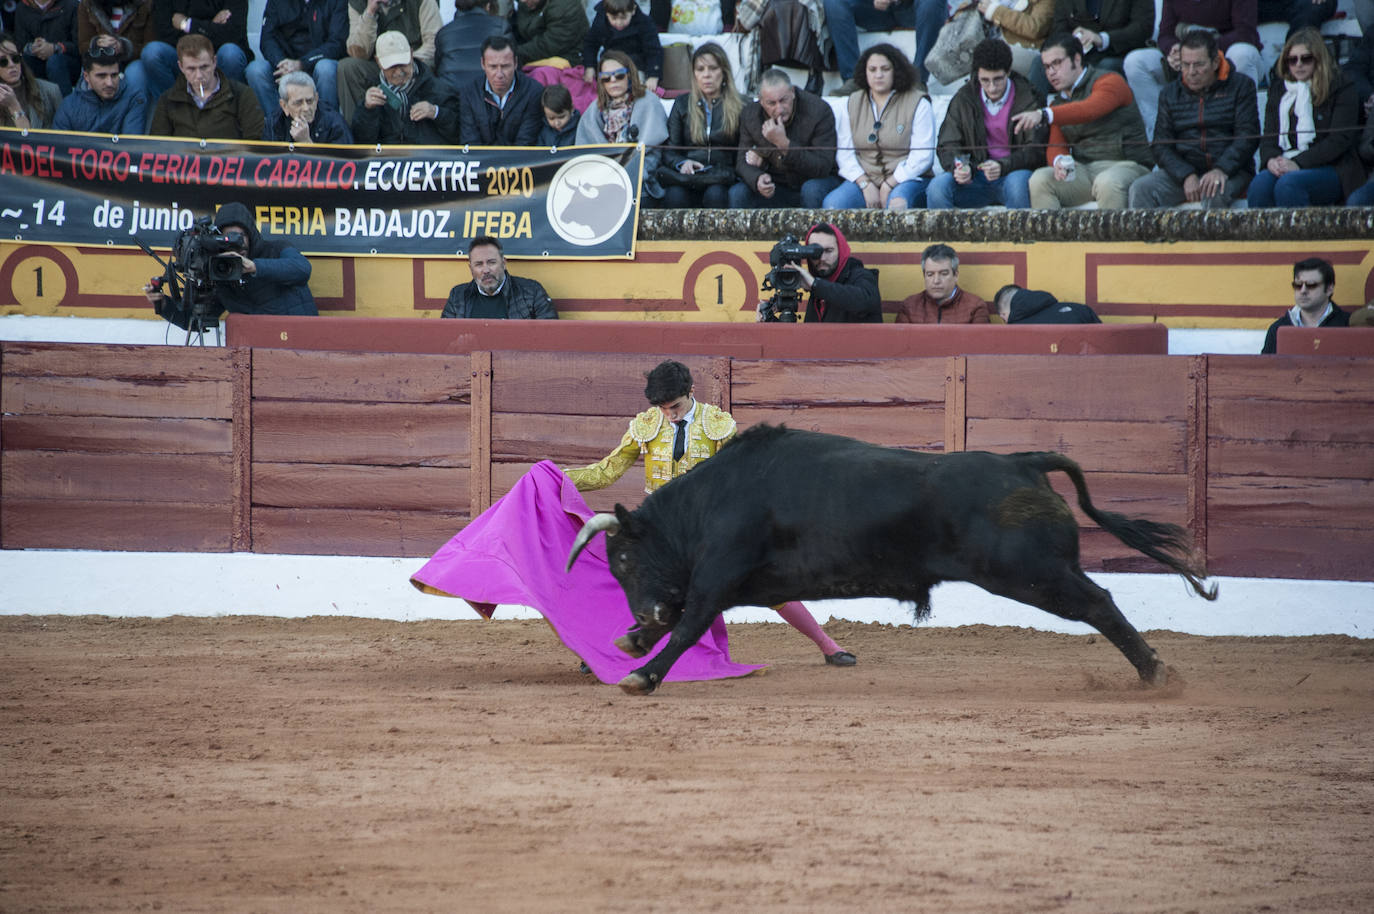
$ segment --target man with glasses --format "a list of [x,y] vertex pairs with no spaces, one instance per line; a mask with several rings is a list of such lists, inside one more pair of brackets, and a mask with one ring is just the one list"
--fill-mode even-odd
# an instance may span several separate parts
[[145,131],[148,115],[147,97],[127,83],[120,69],[121,49],[117,46],[109,47],[93,43],[81,63],[85,79],[63,101],[54,118],[53,129],[117,135],[140,134]]
[[759,99],[746,105],[740,117],[740,142],[735,170],[742,180],[729,189],[729,207],[745,209],[795,207],[821,209],[823,198],[841,183],[836,163],[837,132],[833,110],[825,101],[812,93],[794,88],[786,71],[773,67],[760,76]]
[[1036,170],[1029,181],[1031,207],[1041,209],[1071,208],[1093,201],[1102,209],[1126,208],[1130,184],[1147,173],[1154,164],[1141,115],[1121,74],[1083,66],[1082,45],[1069,34],[1050,38],[1042,47],[1041,55],[1045,73],[1054,91],[1048,107],[1015,115],[1012,121],[1015,132],[1031,131],[1047,121],[1050,125],[1049,147],[1046,152],[1047,165]]
[[1268,327],[1261,354],[1275,354],[1277,350],[1277,333],[1279,328],[1286,326],[1309,327],[1347,327],[1350,322],[1350,314],[1336,306],[1332,300],[1335,283],[1334,268],[1328,261],[1318,258],[1308,258],[1294,264],[1292,285],[1295,305]]
[[1042,152],[1048,132],[1047,124],[1017,134],[1009,127],[1015,114],[1042,109],[1045,100],[1028,79],[1012,70],[1012,49],[1001,39],[986,39],[975,46],[972,56],[973,77],[955,93],[939,132],[937,151],[944,172],[934,178],[927,190],[927,208],[938,209],[1002,204],[1008,208],[1029,208],[1029,181],[1032,171],[1043,162]]
[[1221,54],[1212,32],[1200,29],[1189,32],[1180,43],[1181,80],[1169,84],[1162,93],[1151,148],[1158,168],[1130,185],[1129,204],[1132,208],[1170,207],[1187,201],[1203,203],[1204,208],[1229,208],[1233,200],[1243,196],[1254,174],[1254,158],[1260,130],[1256,86],[1245,74],[1236,72]]
[[515,48],[506,37],[498,35],[485,38],[481,48],[482,75],[468,81],[459,88],[459,143],[480,146],[532,146],[536,143],[542,123],[541,97],[544,86],[518,70]]

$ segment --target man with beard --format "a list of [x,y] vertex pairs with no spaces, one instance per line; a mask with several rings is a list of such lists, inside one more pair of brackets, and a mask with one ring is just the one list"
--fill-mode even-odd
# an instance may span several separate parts
[[[876,274],[864,267],[862,261],[852,255],[846,238],[837,226],[819,222],[808,230],[804,243],[818,245],[822,250],[820,256],[796,265],[801,290],[810,292],[804,322],[882,323],[882,309]],[[778,313],[765,301],[760,308],[758,320],[762,322],[778,321]]]
[[487,236],[474,237],[469,245],[469,265],[473,278],[470,283],[457,285],[452,288],[441,317],[448,318],[523,319],[556,319],[558,315],[554,303],[538,281],[513,276],[508,273],[502,247],[497,239]]
[[424,64],[413,58],[410,45],[402,32],[392,31],[378,36],[375,45],[379,82],[364,92],[362,105],[356,109],[351,126],[355,142],[366,144],[427,145],[451,145],[457,142],[458,120],[458,104],[452,88],[434,77]]
[[92,44],[91,51],[83,59],[82,65],[85,81],[63,100],[53,122],[54,129],[120,135],[144,133],[148,115],[146,96],[126,82],[120,70],[120,48],[116,45],[107,54],[105,46]]

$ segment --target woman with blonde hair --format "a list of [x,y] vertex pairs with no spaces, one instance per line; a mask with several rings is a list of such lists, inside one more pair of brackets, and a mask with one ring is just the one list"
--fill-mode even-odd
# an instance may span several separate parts
[[1288,207],[1339,204],[1362,183],[1363,173],[1357,154],[1359,97],[1353,82],[1337,66],[1318,30],[1308,27],[1296,31],[1288,37],[1279,56],[1270,85],[1259,152],[1261,169],[1248,190],[1249,207]]
[[746,101],[734,87],[732,70],[727,54],[719,44],[707,42],[696,49],[692,56],[693,81],[689,93],[676,98],[667,120],[668,143],[663,152],[659,176],[665,192],[664,206],[670,208],[698,207],[723,208],[728,207],[728,189],[736,180],[734,165],[738,153],[740,117]]
[[49,127],[61,102],[61,92],[56,84],[37,78],[23,60],[17,40],[9,33],[0,32],[0,127],[16,127],[24,129],[45,129]]
[[668,137],[666,119],[659,97],[647,93],[633,61],[623,52],[612,50],[601,55],[597,70],[597,99],[584,112],[579,122],[576,137],[577,145],[616,143],[643,143],[645,147],[643,193],[654,200],[662,199],[664,193],[656,175],[661,153],[659,147]]

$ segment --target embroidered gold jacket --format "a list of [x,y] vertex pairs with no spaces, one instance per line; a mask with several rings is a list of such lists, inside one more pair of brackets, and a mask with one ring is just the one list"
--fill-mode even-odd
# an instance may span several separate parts
[[683,458],[675,463],[671,458],[676,429],[674,424],[665,420],[661,411],[655,407],[640,413],[630,421],[628,430],[615,450],[596,464],[565,471],[579,491],[589,491],[603,488],[615,482],[643,455],[645,467],[645,491],[650,493],[716,453],[736,432],[736,424],[730,414],[715,406],[698,401],[696,411],[686,430],[686,448]]

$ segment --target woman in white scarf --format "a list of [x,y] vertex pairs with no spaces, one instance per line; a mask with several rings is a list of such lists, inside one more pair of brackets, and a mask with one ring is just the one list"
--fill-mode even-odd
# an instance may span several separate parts
[[1260,149],[1261,170],[1249,187],[1248,202],[1249,207],[1288,207],[1339,204],[1361,183],[1362,173],[1355,151],[1358,135],[1358,98],[1353,84],[1337,67],[1318,30],[1307,28],[1296,31],[1288,38],[1277,61],[1271,82]]

